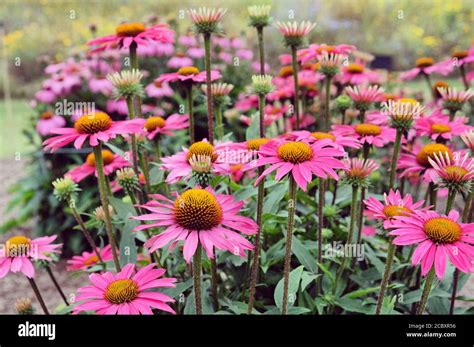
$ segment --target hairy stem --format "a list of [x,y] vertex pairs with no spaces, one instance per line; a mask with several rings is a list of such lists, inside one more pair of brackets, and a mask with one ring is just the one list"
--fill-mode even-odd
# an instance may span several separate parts
[[400,150],[400,148],[402,133],[401,129],[396,128],[396,137],[394,145],[393,152],[391,167],[390,172],[390,178],[389,189],[393,189],[395,185],[396,175],[397,163]]
[[288,218],[287,235],[285,252],[284,265],[284,282],[283,287],[282,310],[282,315],[286,315],[287,311],[288,299],[289,282],[289,278],[291,267],[292,243],[292,239],[294,219],[296,208],[296,199],[297,187],[294,178],[290,174],[289,189],[288,212]]
[[29,278],[27,277],[28,280],[35,294],[35,295],[41,306],[45,315],[49,315],[49,312],[38,288],[34,279],[33,278]]
[[434,265],[426,277],[422,294],[416,313],[418,315],[422,315],[425,309],[428,300],[432,285],[434,280],[435,274]]
[[63,291],[49,265],[46,265],[46,270],[50,278],[61,297],[66,305],[69,306],[68,300],[67,299]]
[[189,120],[189,128],[190,142],[192,145],[195,141],[195,122],[193,108],[193,87],[192,83],[186,83],[186,88],[187,108]]
[[114,262],[117,273],[121,270],[119,259],[117,253],[116,244],[116,240],[114,235],[113,230],[109,208],[108,198],[106,190],[105,182],[105,178],[103,168],[103,161],[101,147],[101,143],[97,146],[93,147],[96,161],[96,167],[98,175],[98,183],[101,203],[104,211],[106,231],[108,236],[111,247]]
[[214,144],[214,122],[212,97],[211,84],[212,84],[211,77],[211,33],[206,33],[208,34],[204,34],[205,56],[206,81],[207,89],[206,95],[207,95],[208,124],[208,140],[210,144]]
[[199,242],[196,251],[193,257],[193,275],[194,287],[195,305],[196,315],[202,315],[202,311],[201,288],[201,259],[202,247]]
[[299,95],[298,74],[297,54],[297,50],[296,46],[291,46],[292,64],[292,69],[294,84],[294,106],[296,121],[296,130],[300,130],[300,124],[299,103]]
[[386,290],[388,286],[390,280],[391,274],[391,270],[396,250],[396,246],[393,242],[393,237],[389,237],[389,246],[387,252],[387,256],[385,266],[378,298],[377,301],[375,314],[380,314],[381,312]]

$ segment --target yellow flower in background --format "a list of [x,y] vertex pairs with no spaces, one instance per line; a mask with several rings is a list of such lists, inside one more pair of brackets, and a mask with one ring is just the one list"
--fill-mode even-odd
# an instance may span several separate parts
[[438,39],[436,37],[432,36],[427,36],[423,38],[423,44],[429,47],[434,47],[438,45]]
[[9,33],[5,36],[3,41],[5,46],[14,46],[17,42],[21,40],[24,34],[23,34],[22,30],[18,30],[10,33]]

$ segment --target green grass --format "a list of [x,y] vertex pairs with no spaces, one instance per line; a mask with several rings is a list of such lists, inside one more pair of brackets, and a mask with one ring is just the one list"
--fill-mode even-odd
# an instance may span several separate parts
[[29,126],[29,119],[32,111],[27,100],[21,99],[11,101],[11,115],[7,114],[7,108],[4,100],[0,101],[0,159],[14,159],[18,154],[22,155],[34,149],[34,148],[22,132],[25,129]]

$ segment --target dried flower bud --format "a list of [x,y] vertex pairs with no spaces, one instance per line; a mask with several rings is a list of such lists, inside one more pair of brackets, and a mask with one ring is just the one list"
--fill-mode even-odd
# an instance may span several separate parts
[[31,299],[27,298],[19,298],[15,303],[15,308],[19,315],[30,315],[34,314],[35,310],[32,304],[32,303]]

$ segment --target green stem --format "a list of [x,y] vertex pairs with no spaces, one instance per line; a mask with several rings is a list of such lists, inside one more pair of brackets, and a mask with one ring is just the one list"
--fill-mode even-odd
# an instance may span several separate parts
[[465,202],[465,206],[463,210],[462,216],[462,220],[465,224],[466,223],[470,222],[468,217],[469,213],[469,211],[471,211],[474,206],[473,207],[474,199],[474,187],[472,187],[470,192],[467,197]]
[[365,116],[366,110],[364,109],[359,110],[360,114],[359,112],[359,117],[360,123],[364,123],[365,121]]
[[61,297],[66,305],[69,306],[69,304],[65,295],[57,280],[52,271],[49,265],[46,265],[46,270],[53,283]]
[[295,46],[291,46],[292,64],[293,75],[294,85],[294,106],[296,121],[296,130],[300,130],[300,124],[299,103],[299,95],[298,74],[297,53],[297,47]]
[[[133,168],[135,173],[139,178],[140,170],[139,172],[138,153],[138,149],[137,145],[136,136],[135,134],[131,134],[131,142],[132,158]],[[129,115],[129,119],[134,119],[135,117],[135,113],[133,104],[133,100],[130,96],[126,99]]]
[[454,119],[457,111],[452,109],[449,109],[449,120],[451,123]]
[[[155,137],[155,147],[156,157],[156,162],[160,163],[161,161],[162,154],[161,147],[161,139],[160,135],[157,135],[157,137]],[[170,194],[169,185],[165,183],[164,187],[165,195],[166,196],[168,197]]]
[[385,295],[385,293],[389,283],[391,275],[391,270],[396,250],[396,246],[393,242],[393,237],[389,237],[389,245],[387,253],[386,264],[385,262],[384,272],[377,302],[375,314],[380,315]]
[[454,314],[455,304],[456,300],[457,290],[459,278],[459,270],[456,268],[453,275],[453,286],[452,290],[451,299],[450,305],[449,314],[452,315]]
[[422,315],[425,309],[429,296],[433,282],[435,275],[434,265],[426,277],[421,299],[416,312],[417,315]]
[[265,75],[265,65],[264,48],[263,29],[263,27],[257,27],[257,32],[259,49],[260,69],[260,73],[261,75]]
[[398,158],[400,150],[400,148],[402,133],[401,129],[396,128],[396,137],[393,150],[393,154],[390,172],[390,177],[389,190],[394,188],[395,184],[396,177],[396,173]]
[[28,280],[41,306],[45,315],[49,315],[49,313],[45,303],[38,288],[34,279],[33,278],[29,278],[27,277]]
[[113,257],[116,270],[118,273],[121,269],[116,248],[116,240],[113,231],[110,214],[109,207],[108,198],[106,190],[105,178],[103,168],[103,161],[101,148],[101,144],[99,141],[99,145],[94,147],[93,148],[96,161],[96,167],[98,175],[98,183],[101,203],[103,208],[105,219],[105,224],[107,233],[111,247]]
[[[249,299],[247,314],[251,314],[253,309],[257,282],[258,278],[260,247],[261,238],[263,222],[262,215],[263,217],[263,206],[265,194],[264,185],[266,179],[262,179],[259,183],[258,187],[257,204],[257,218],[256,218],[258,227],[256,236],[255,237],[255,246],[253,254],[253,260],[251,272],[251,281]],[[265,138],[264,116],[265,100],[265,95],[259,95],[259,134],[260,138]],[[264,170],[264,166],[258,167],[258,176],[261,176]]]
[[215,112],[216,116],[216,131],[217,139],[221,141],[224,135],[224,131],[222,115],[222,110],[221,106],[216,106]]
[[202,315],[201,284],[201,258],[202,248],[199,242],[196,251],[193,257],[193,276],[194,286],[195,306],[195,310],[197,315]]
[[[358,186],[354,185],[352,187],[352,197],[350,213],[350,221],[346,245],[350,245],[352,242],[353,234],[355,225],[356,217],[357,206],[358,196]],[[337,288],[338,283],[344,271],[346,259],[345,253],[344,251],[340,266],[336,275],[336,278],[334,282],[333,289],[333,294],[335,295]]]
[[424,73],[422,73],[422,74],[428,85],[430,92],[432,96],[433,101],[436,101],[436,93],[433,89],[430,77],[428,74]]
[[108,176],[105,177],[107,192],[109,197],[113,196],[112,190],[111,188],[110,181]]
[[465,69],[464,64],[459,66],[460,72],[462,79],[464,87],[466,91],[470,88],[469,83],[468,83]]
[[207,99],[208,121],[208,140],[210,144],[214,144],[214,127],[213,110],[211,83],[212,85],[211,77],[211,34],[209,33],[204,34],[205,54],[206,83],[207,87],[207,93],[206,91]]
[[[323,260],[322,257],[322,236],[323,238],[322,232],[324,225],[324,214],[323,210],[325,199],[325,182],[326,182],[323,178],[319,178],[319,187],[318,185],[319,190],[318,213],[318,218],[317,241],[318,247],[317,258],[317,262],[321,265]],[[320,276],[318,280],[318,285],[316,289],[317,296],[322,292],[322,281],[323,273],[321,269],[319,269],[318,272]]]
[[98,249],[97,248],[96,244],[87,228],[78,211],[74,205],[70,204],[70,207],[73,215],[89,245],[95,253],[105,272],[106,267],[105,263],[102,258]]
[[214,259],[210,259],[211,267],[211,283],[212,301],[214,312],[217,312],[219,308],[218,301],[218,284],[217,267],[217,263],[216,259],[217,255],[216,254]]
[[453,206],[455,199],[457,191],[454,189],[449,189],[448,196],[448,198],[446,206],[445,214],[448,215],[451,210]]
[[189,120],[189,128],[190,142],[192,145],[195,141],[195,122],[193,108],[193,87],[192,83],[186,83],[186,88],[187,108]]
[[331,78],[330,76],[326,76],[326,81],[325,100],[325,117],[324,130],[322,131],[328,132],[330,129],[330,106],[329,108],[330,100],[330,92],[331,82]]
[[342,110],[344,111],[341,111],[341,125],[344,125],[345,123],[346,114],[346,110]]
[[149,162],[148,157],[146,151],[144,151],[137,153],[139,154],[139,158],[145,181],[145,189],[147,194],[151,194],[151,189],[149,173]]
[[286,315],[287,311],[288,298],[289,282],[289,276],[291,268],[292,241],[294,219],[296,208],[296,199],[297,187],[294,178],[290,174],[289,183],[289,189],[288,212],[288,218],[287,235],[285,252],[284,265],[284,282],[283,287],[282,310],[282,315]]
[[430,182],[428,187],[429,191],[430,204],[434,207],[431,208],[434,210],[436,210],[437,204],[437,194],[436,187],[435,183]]

